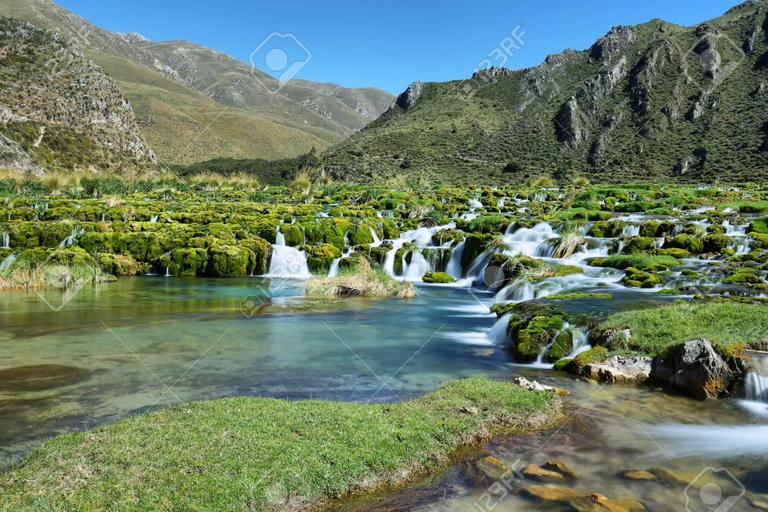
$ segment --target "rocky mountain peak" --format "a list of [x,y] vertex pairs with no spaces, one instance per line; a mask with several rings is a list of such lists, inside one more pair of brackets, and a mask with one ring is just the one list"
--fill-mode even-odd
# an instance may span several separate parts
[[392,105],[393,108],[396,105],[406,111],[412,109],[415,105],[422,93],[424,85],[424,82],[416,81],[409,85],[407,89],[396,98]]

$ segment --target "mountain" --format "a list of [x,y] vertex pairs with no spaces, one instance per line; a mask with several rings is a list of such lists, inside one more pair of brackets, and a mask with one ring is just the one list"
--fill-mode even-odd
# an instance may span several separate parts
[[765,180],[768,163],[768,21],[765,1],[750,1],[733,8],[719,18],[689,28],[655,20],[636,26],[617,26],[586,51],[569,50],[550,56],[538,67],[513,71],[497,67],[477,72],[469,79],[443,83],[413,83],[383,116],[323,155],[324,166],[334,177],[354,181],[375,181],[401,174],[436,181],[476,183],[516,182],[529,176],[545,174],[560,178],[579,173],[598,181],[625,181],[632,180],[721,181]]
[[112,32],[99,28],[49,0],[0,0],[0,14],[25,20],[58,33],[82,49],[84,53],[117,81],[133,105],[143,133],[162,161],[167,163],[184,164],[220,157],[278,159],[306,153],[313,147],[322,150],[359,130],[386,110],[394,98],[387,92],[371,88],[345,88],[338,85],[292,80],[274,95],[267,90],[277,88],[275,79],[224,53],[185,41],[153,42],[138,33],[127,34]]
[[156,156],[142,137],[131,106],[114,81],[83,56],[79,50],[51,33],[28,23],[7,18],[0,18],[0,167],[13,167],[39,173],[44,169],[119,169],[124,171],[128,167],[147,166],[156,163]]

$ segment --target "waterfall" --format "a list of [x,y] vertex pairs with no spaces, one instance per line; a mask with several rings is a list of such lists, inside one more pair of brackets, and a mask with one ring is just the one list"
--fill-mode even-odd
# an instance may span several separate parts
[[8,233],[1,233],[0,236],[0,249],[5,249],[10,248],[10,237]]
[[342,254],[342,256],[333,260],[330,267],[328,277],[334,277],[338,276],[340,268],[340,263],[342,259],[347,258],[351,255],[353,251],[352,248],[350,248]]
[[404,278],[409,281],[420,281],[425,273],[432,269],[429,262],[424,257],[421,251],[416,250],[411,252],[411,264],[407,263],[407,254],[403,254],[403,270]]
[[67,247],[73,245],[75,242],[76,237],[83,233],[83,229],[79,226],[75,225],[70,235],[65,238],[59,245],[62,247]]
[[641,235],[640,234],[640,225],[635,225],[629,224],[624,228],[623,233],[626,236],[633,237]]
[[373,239],[373,243],[369,245],[371,246],[369,247],[377,247],[381,246],[382,242],[377,235],[373,227],[370,227],[370,231]]
[[16,260],[17,256],[12,254],[5,258],[0,263],[0,274],[1,274],[7,270],[13,263]]
[[276,241],[274,245],[277,246],[285,246],[285,237],[281,230],[280,226],[278,226],[276,230]]
[[530,228],[519,228],[504,236],[504,243],[515,253],[521,253],[526,256],[535,257],[539,252],[540,246],[549,240],[555,238],[559,237],[548,223],[542,222]]
[[151,223],[156,223],[158,220],[160,215],[156,214],[152,216],[150,220]]
[[487,334],[488,339],[492,344],[500,346],[507,345],[508,343],[508,328],[511,317],[511,313],[508,313],[499,318]]
[[754,369],[749,372],[746,378],[745,387],[746,399],[761,402],[768,404],[768,357],[764,357],[763,359],[757,360],[754,365]]
[[304,252],[288,246],[285,243],[285,238],[279,226],[277,227],[276,242],[272,247],[272,256],[270,262],[270,266],[267,277],[291,278],[308,279],[311,275]]
[[462,276],[463,270],[462,272],[461,260],[465,245],[465,241],[461,241],[456,247],[453,251],[448,262],[446,269],[446,273],[455,279],[460,279]]

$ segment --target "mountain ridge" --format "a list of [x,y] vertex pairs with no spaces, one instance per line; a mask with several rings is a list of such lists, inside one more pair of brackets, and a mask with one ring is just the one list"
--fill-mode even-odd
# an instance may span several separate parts
[[[568,50],[548,56],[539,66],[513,71],[501,68],[481,70],[468,79],[447,82],[413,83],[379,119],[322,155],[325,171],[338,179],[363,182],[385,180],[399,174],[436,181],[491,183],[512,182],[543,174],[555,177],[582,174],[598,181],[615,181],[659,179],[678,181],[737,181],[762,179],[768,166],[768,101],[763,93],[768,75],[768,23],[763,0],[736,5],[720,17],[687,28],[656,19],[635,26],[616,26],[586,50]],[[469,97],[462,98],[461,87],[471,88]]]

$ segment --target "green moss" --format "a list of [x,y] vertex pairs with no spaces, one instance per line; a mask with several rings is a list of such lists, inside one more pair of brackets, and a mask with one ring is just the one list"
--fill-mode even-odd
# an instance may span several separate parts
[[644,255],[646,254],[630,255],[619,254],[603,258],[592,258],[588,263],[593,266],[614,268],[623,270],[631,267],[640,270],[665,270],[679,263],[674,257],[663,255]]
[[663,279],[660,275],[646,272],[630,267],[625,269],[626,275],[621,281],[625,286],[635,288],[653,288],[664,282]]
[[443,284],[454,283],[455,279],[446,273],[442,272],[431,272],[431,271],[424,274],[422,280],[427,283],[436,283]]

